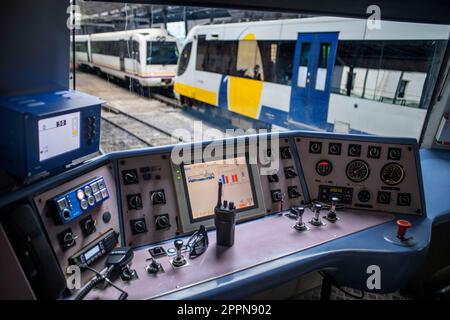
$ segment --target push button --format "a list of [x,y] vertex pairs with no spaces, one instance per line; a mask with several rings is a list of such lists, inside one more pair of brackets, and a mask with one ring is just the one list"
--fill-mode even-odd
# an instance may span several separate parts
[[405,234],[406,236],[406,232],[412,225],[409,221],[401,219],[396,221],[397,227],[397,238],[401,239],[399,240],[404,240],[406,239]]

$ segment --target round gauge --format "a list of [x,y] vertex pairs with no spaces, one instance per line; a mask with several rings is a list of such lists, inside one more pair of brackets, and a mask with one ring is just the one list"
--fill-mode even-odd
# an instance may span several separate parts
[[369,191],[365,189],[363,189],[359,191],[357,195],[359,201],[364,203],[369,201],[371,197],[371,195]]
[[403,180],[405,176],[405,172],[403,168],[400,164],[396,163],[389,163],[384,166],[383,167],[380,174],[381,179],[385,184],[390,185],[396,185],[403,181]]
[[353,160],[347,165],[346,172],[347,178],[354,182],[361,182],[367,179],[369,175],[370,172],[368,164],[362,160]]
[[332,171],[332,165],[330,161],[326,160],[320,160],[316,165],[316,172],[321,176],[325,176],[329,175]]

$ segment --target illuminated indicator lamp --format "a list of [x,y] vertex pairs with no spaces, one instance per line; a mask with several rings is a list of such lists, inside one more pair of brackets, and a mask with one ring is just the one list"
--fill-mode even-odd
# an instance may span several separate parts
[[401,241],[402,240],[406,239],[405,236],[407,229],[409,229],[412,225],[409,221],[400,219],[402,220],[396,220],[397,228],[397,239],[398,237]]
[[81,201],[84,197],[84,194],[85,196],[83,189],[82,191],[81,189],[77,191],[76,196],[77,194],[77,199]]

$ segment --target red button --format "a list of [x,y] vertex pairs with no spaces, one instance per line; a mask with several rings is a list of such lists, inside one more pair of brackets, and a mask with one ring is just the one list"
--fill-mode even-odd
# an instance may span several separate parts
[[400,238],[404,238],[407,230],[408,229],[413,225],[408,221],[406,220],[397,220],[396,223],[398,227],[397,232],[397,237]]

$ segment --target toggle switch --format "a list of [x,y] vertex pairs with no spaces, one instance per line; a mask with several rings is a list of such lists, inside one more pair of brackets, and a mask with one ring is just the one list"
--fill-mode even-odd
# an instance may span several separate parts
[[299,207],[294,209],[290,209],[296,211],[297,217],[296,224],[292,227],[298,231],[305,231],[309,229],[303,221],[303,216],[305,208],[303,207]]
[[338,202],[339,202],[339,198],[335,197],[333,197],[332,196],[330,209],[326,217],[325,217],[328,221],[332,222],[336,222],[338,219],[336,214]]
[[310,221],[310,224],[314,226],[320,226],[325,225],[320,216],[320,213],[322,209],[322,205],[320,204],[315,204],[313,207],[312,211],[314,212],[314,216],[313,217]]

